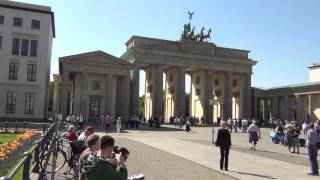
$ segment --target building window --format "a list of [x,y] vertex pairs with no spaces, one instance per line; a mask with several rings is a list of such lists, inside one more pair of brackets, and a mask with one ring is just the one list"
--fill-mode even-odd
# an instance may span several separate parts
[[17,62],[10,62],[9,65],[9,80],[17,80],[17,77],[19,65]]
[[31,40],[31,43],[30,56],[35,57],[37,57],[37,53],[38,41],[36,40]]
[[17,94],[16,92],[10,91],[8,92],[7,93],[7,98],[6,109],[6,113],[15,113],[16,100]]
[[20,27],[24,26],[23,25],[23,19],[21,18],[14,17],[13,26]]
[[27,114],[33,114],[34,112],[35,97],[35,93],[27,92],[25,98],[25,102],[24,113]]
[[32,20],[31,24],[31,28],[34,29],[40,29],[40,21],[36,20]]
[[28,56],[29,46],[29,40],[27,39],[22,39],[21,51],[21,55],[24,56]]
[[17,38],[13,38],[12,51],[12,55],[19,55],[20,43],[20,39]]
[[100,90],[100,81],[92,81],[92,89],[95,90]]
[[4,16],[2,15],[0,15],[0,24],[2,24],[3,26],[4,22]]
[[37,65],[35,64],[28,64],[27,79],[29,81],[36,81],[36,77]]
[[0,34],[0,51],[2,48],[2,42],[3,38]]

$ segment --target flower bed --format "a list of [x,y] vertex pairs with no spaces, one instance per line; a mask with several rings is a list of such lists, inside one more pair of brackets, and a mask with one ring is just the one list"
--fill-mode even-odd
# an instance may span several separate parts
[[[37,139],[39,137],[40,133],[33,130],[25,130],[14,139],[9,142],[5,145],[1,146],[0,144],[0,169],[6,168],[7,167],[11,164],[15,162],[19,156],[20,155],[26,150],[28,146],[32,145],[36,138]],[[17,131],[19,130],[10,131],[10,132],[15,133],[19,132]]]

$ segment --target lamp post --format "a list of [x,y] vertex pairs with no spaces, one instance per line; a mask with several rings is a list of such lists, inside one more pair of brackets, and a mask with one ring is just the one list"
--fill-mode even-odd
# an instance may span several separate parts
[[[212,107],[213,109],[215,104],[216,105],[218,103],[218,99],[213,90],[213,94],[212,99],[209,99],[209,103]],[[214,119],[213,121],[212,125],[213,123],[212,130],[212,138],[211,136],[212,140],[212,144],[214,144]]]

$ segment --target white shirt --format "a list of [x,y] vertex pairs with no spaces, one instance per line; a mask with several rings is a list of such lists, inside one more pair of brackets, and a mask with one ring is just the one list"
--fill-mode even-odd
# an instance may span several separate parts
[[302,130],[306,130],[308,126],[306,123],[303,123],[302,126]]

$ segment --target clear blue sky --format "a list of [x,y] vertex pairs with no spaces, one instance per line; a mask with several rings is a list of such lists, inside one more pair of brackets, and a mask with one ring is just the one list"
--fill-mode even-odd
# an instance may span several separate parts
[[[125,52],[125,43],[132,35],[136,35],[173,40],[178,40],[184,25],[188,20],[187,11],[195,11],[193,23],[199,30],[202,26],[213,29],[212,40],[217,46],[250,50],[250,58],[259,62],[253,69],[252,85],[258,87],[271,87],[304,82],[308,82],[308,66],[315,62],[320,62],[320,0],[222,0],[218,1],[214,0],[187,0],[183,1],[179,0],[94,0],[20,0],[24,2],[50,6],[55,13],[56,36],[53,47],[51,74],[58,72],[58,57],[97,50],[101,50],[119,57]],[[185,87],[190,87],[188,81]],[[145,88],[141,83],[141,89]]]

